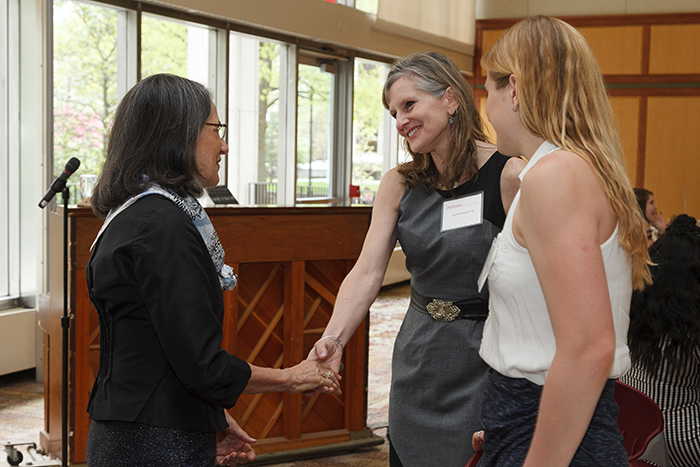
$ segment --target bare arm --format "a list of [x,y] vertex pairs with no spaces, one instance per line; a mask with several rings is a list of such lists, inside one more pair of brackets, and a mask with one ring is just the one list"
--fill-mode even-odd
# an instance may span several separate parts
[[528,249],[543,291],[557,344],[555,355],[544,386],[534,436],[524,466],[568,466],[586,432],[614,359],[615,337],[611,307],[600,246],[614,231],[616,220],[597,180],[585,161],[572,153],[557,151],[541,160],[528,174],[522,184],[521,199],[514,216],[514,233],[518,242]]
[[342,394],[338,382],[337,370],[333,371],[320,363],[314,361],[304,360],[291,368],[280,369],[261,367],[250,365],[252,375],[242,393],[247,394],[252,394],[284,391],[293,394],[316,390],[328,393]]
[[[323,335],[338,337],[343,346],[348,342],[363,319],[379,293],[390,257],[396,244],[396,227],[399,203],[405,188],[403,176],[393,169],[383,176],[375,198],[370,226],[357,262],[341,284],[336,300],[332,317]],[[331,339],[323,339],[317,343],[308,358],[324,361],[329,357],[328,364],[337,371],[343,349],[338,349]]]

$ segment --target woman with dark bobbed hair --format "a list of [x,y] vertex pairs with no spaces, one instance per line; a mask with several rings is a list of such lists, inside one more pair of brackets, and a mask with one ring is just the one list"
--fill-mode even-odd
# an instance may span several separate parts
[[493,239],[501,229],[510,204],[519,184],[518,174],[525,164],[521,159],[503,156],[488,140],[469,85],[457,66],[442,54],[431,52],[413,54],[394,62],[385,83],[382,97],[384,105],[393,117],[412,160],[387,172],[382,178],[375,201],[371,224],[358,261],[341,285],[330,322],[309,357],[328,361],[332,368],[339,368],[343,348],[367,313],[380,289],[389,259],[398,239],[406,256],[406,266],[411,275],[411,302],[394,344],[389,412],[390,461],[392,467],[432,466],[463,467],[473,453],[469,436],[479,425],[479,405],[488,369],[478,354],[484,321],[488,313],[488,287],[478,288],[477,280]]
[[667,228],[665,232],[650,248],[650,257],[654,264],[651,268],[653,284],[633,294],[630,312],[630,326],[628,336],[633,369],[619,380],[635,387],[650,396],[663,411],[665,435],[672,467],[694,467],[700,465],[700,351],[700,229],[695,218],[681,213]]
[[191,466],[234,465],[254,459],[253,441],[227,413],[241,394],[283,391],[294,393],[317,390],[333,393],[339,390],[336,374],[315,362],[305,361],[289,369],[272,369],[253,366],[221,349],[223,302],[222,288],[230,291],[236,284],[236,275],[224,262],[224,251],[208,216],[196,199],[205,188],[217,185],[220,160],[229,150],[223,138],[226,126],[221,124],[210,94],[203,85],[174,75],[160,74],[146,78],[131,89],[119,104],[110,137],[106,163],[92,197],[93,211],[106,220],[96,238],[86,272],[89,293],[100,319],[100,365],[91,394],[88,409],[92,421],[87,444],[87,462],[90,467],[115,466]]

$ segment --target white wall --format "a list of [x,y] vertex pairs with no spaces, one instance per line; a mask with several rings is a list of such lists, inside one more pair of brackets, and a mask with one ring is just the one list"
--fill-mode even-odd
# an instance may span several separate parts
[[541,14],[552,16],[620,15],[700,12],[700,1],[695,0],[556,0],[476,0],[476,19],[516,18]]

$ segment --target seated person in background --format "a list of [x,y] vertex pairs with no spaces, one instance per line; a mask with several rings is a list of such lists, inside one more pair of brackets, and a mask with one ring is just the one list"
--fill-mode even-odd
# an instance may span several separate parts
[[659,238],[658,237],[664,233],[668,225],[662,214],[658,209],[652,192],[643,188],[634,188],[636,198],[645,220],[645,226],[649,245],[650,245]]
[[700,358],[700,228],[693,217],[682,214],[677,217],[662,236],[650,248],[650,257],[657,266],[652,266],[653,285],[633,294],[630,312],[629,344],[632,362],[632,370],[619,379],[646,393],[659,405],[664,415],[666,439],[672,467],[700,466]]

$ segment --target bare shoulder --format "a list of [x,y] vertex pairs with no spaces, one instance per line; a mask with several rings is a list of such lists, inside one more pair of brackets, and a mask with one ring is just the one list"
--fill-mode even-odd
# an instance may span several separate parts
[[559,189],[568,187],[572,188],[579,187],[583,184],[597,183],[595,175],[587,162],[580,156],[572,152],[564,150],[557,150],[541,158],[535,165],[531,167],[523,181],[523,189],[529,186],[546,188],[548,186],[558,187]]
[[493,154],[497,151],[497,147],[492,144],[478,140],[476,141],[477,153],[477,162],[479,168],[488,161]]
[[400,173],[398,171],[396,166],[385,173],[382,177],[380,184],[380,188],[384,188],[386,190],[394,190],[403,191],[405,187],[406,181],[405,177]]
[[375,200],[375,206],[379,203],[382,205],[397,206],[405,190],[406,182],[405,177],[399,173],[396,166],[385,173],[381,179]]
[[528,163],[520,157],[510,157],[506,163],[503,169],[502,176],[507,179],[517,178]]
[[536,215],[539,219],[550,218],[555,222],[560,222],[564,217],[569,219],[578,218],[597,226],[600,221],[609,217],[611,212],[607,197],[595,174],[587,161],[577,154],[563,150],[557,150],[543,157],[528,171],[522,182],[521,187],[523,203],[533,210],[532,214]]

